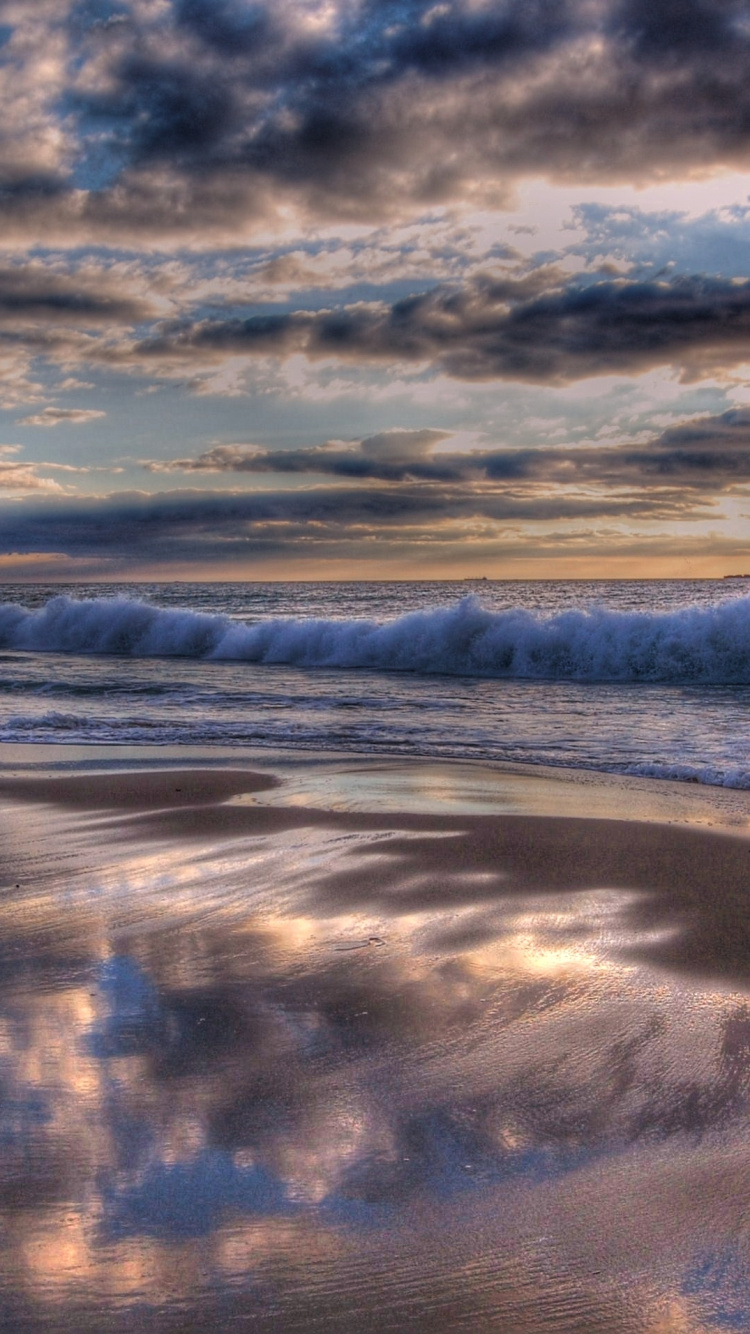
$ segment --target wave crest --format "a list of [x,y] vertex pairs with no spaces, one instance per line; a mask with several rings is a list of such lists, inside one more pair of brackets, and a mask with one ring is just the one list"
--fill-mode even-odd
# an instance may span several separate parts
[[490,611],[472,594],[452,606],[411,613],[390,621],[280,618],[246,624],[221,615],[157,607],[139,600],[120,597],[80,600],[66,596],[54,597],[39,611],[8,603],[0,605],[0,647],[27,651],[243,661],[314,668],[369,669],[496,678],[563,679],[593,681],[690,681],[715,684],[750,684],[750,597],[737,598],[711,607],[691,607],[668,612],[623,612],[604,608],[574,609],[547,616],[522,609]]

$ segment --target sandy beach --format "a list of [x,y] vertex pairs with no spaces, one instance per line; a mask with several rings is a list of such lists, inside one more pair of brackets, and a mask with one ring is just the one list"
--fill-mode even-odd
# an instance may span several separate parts
[[0,1170],[0,1322],[8,1331],[378,1330],[710,1334],[750,1323],[747,1142],[750,1090],[750,794],[695,786],[464,764],[58,747],[4,747],[0,756],[3,922],[0,944],[0,1033],[3,1155]]

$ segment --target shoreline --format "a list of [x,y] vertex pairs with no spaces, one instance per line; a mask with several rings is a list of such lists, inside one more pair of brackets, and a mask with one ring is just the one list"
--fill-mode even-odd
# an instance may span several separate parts
[[276,799],[333,809],[368,810],[368,804],[379,810],[436,813],[442,810],[481,814],[521,813],[574,815],[723,827],[738,832],[750,828],[750,790],[580,768],[444,758],[368,755],[362,753],[243,747],[41,743],[0,743],[0,790],[10,794],[14,777],[76,773],[140,772],[166,770],[250,770],[279,779]]

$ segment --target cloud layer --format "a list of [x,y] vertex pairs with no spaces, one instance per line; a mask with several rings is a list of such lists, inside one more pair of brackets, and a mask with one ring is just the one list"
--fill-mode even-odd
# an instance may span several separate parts
[[642,445],[590,445],[571,448],[489,449],[454,452],[433,448],[447,437],[445,431],[390,431],[348,446],[339,442],[306,449],[271,451],[239,445],[218,445],[193,458],[145,462],[151,472],[321,475],[356,481],[472,484],[483,481],[515,488],[543,488],[546,495],[559,488],[644,489],[682,488],[686,493],[716,493],[742,490],[750,484],[750,410],[733,410],[718,417],[697,419],[669,429]]
[[[750,361],[750,280],[698,274],[646,279],[567,275],[549,265],[481,271],[459,283],[435,284],[393,301],[358,301],[313,309],[295,308],[267,313],[196,314],[185,291],[169,290],[169,275],[159,276],[161,289],[150,303],[132,294],[133,275],[89,272],[61,276],[36,264],[15,266],[9,278],[0,271],[0,355],[10,358],[29,399],[39,395],[28,379],[32,359],[69,370],[99,368],[165,379],[190,379],[197,387],[223,363],[249,366],[263,358],[276,364],[292,356],[378,370],[396,365],[474,382],[500,380],[534,384],[562,385],[601,375],[638,375],[661,366],[678,368],[684,383],[724,375],[728,369]],[[24,421],[39,425],[90,419],[97,409],[49,407]],[[158,303],[184,310],[173,319],[153,319]]]
[[[686,183],[750,167],[750,21],[744,0],[259,0],[0,0],[0,409],[9,413],[6,439],[23,439],[26,453],[0,459],[0,486],[7,497],[28,492],[16,508],[4,501],[0,551],[173,567],[183,561],[252,559],[254,552],[427,550],[515,541],[557,523],[561,542],[581,542],[606,523],[649,536],[741,521],[750,468],[746,378],[750,355],[750,212],[740,186],[729,209],[709,200],[691,219],[668,194],[651,214],[595,196],[599,187]],[[86,495],[79,475],[110,472],[103,495]],[[165,491],[179,473],[199,490]],[[544,215],[548,203],[566,196],[554,223]],[[545,203],[511,215],[538,190]]]
[[641,372],[663,364],[679,366],[687,378],[698,378],[726,365],[750,359],[750,282],[698,276],[647,282],[627,281],[573,282],[528,296],[528,284],[482,274],[462,287],[441,287],[397,301],[390,306],[361,304],[337,309],[174,323],[113,356],[173,365],[232,355],[285,357],[300,352],[312,358],[336,358],[367,362],[410,362],[431,365],[456,378],[471,380],[503,379],[558,384],[596,375]]
[[746,166],[750,158],[749,27],[743,0],[602,0],[510,0],[490,5],[461,0],[274,0],[248,5],[237,0],[168,0],[162,3],[50,0],[31,6],[8,0],[3,6],[7,79],[0,144],[0,219],[7,230],[56,229],[59,235],[121,240],[155,235],[214,238],[258,225],[290,208],[309,218],[368,220],[451,200],[502,203],[517,180],[531,174],[578,181],[645,180],[734,164]]
[[348,552],[363,557],[378,549],[386,560],[401,552],[470,553],[515,541],[523,529],[536,534],[529,545],[549,542],[549,525],[564,525],[553,540],[563,547],[575,539],[602,542],[600,526],[607,523],[660,525],[720,519],[719,503],[724,497],[746,496],[750,487],[750,411],[739,410],[682,424],[638,445],[452,451],[445,432],[424,429],[386,432],[349,445],[338,442],[315,448],[282,452],[239,446],[217,446],[194,458],[145,463],[151,471],[211,474],[298,474],[308,485],[292,489],[267,487],[254,491],[188,490],[61,499],[36,505],[31,499],[1,515],[5,549],[20,555],[49,550],[75,560],[104,560],[125,574],[156,562],[163,566],[228,564],[294,556],[325,559]]

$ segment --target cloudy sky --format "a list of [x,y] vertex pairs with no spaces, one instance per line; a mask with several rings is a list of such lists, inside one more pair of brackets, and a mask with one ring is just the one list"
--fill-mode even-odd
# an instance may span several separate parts
[[718,575],[750,568],[750,2],[737,0],[0,0],[0,578],[23,579]]

